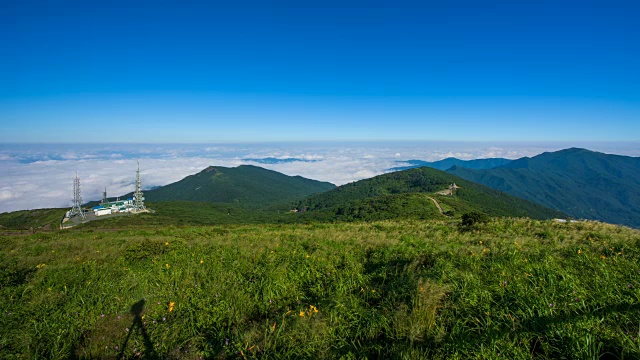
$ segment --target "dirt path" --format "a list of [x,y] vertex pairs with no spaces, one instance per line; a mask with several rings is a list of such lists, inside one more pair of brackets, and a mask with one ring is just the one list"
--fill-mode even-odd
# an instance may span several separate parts
[[447,216],[444,213],[444,212],[439,204],[436,199],[435,199],[431,197],[427,197],[432,200],[437,207],[439,211],[441,214]]

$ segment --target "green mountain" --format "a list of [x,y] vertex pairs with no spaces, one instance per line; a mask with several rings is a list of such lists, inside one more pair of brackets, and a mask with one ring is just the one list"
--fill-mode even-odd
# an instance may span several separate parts
[[[385,174],[338,187],[330,191],[313,195],[298,203],[298,208],[304,211],[323,213],[327,219],[334,217],[340,220],[356,219],[367,220],[376,220],[394,218],[430,218],[442,216],[434,201],[438,203],[446,215],[458,216],[466,212],[477,211],[493,216],[530,217],[537,219],[546,219],[556,217],[565,217],[563,213],[495,190],[463,179],[433,168],[423,167]],[[455,183],[459,187],[453,196],[445,194],[450,185]]]
[[404,162],[411,164],[407,166],[396,167],[388,169],[388,171],[398,171],[421,167],[429,167],[441,170],[447,170],[452,167],[455,166],[472,169],[489,169],[508,164],[511,160],[503,158],[492,158],[468,160],[462,160],[452,157],[433,162],[418,160],[409,160]]
[[447,171],[458,176],[566,213],[574,217],[598,220],[640,228],[640,158],[607,154],[575,148],[545,153],[531,158],[525,157],[494,169],[476,170],[455,167]]
[[231,203],[246,207],[266,207],[274,204],[293,201],[315,193],[323,192],[336,188],[332,183],[316,181],[298,176],[289,176],[259,167],[248,165],[243,165],[233,168],[211,166],[196,174],[188,176],[180,181],[145,192],[146,201],[160,202],[165,201],[193,201],[208,202]]

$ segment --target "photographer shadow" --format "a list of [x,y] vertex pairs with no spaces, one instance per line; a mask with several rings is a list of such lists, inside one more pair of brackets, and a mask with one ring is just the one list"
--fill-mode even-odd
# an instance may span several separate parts
[[130,337],[133,332],[137,329],[139,330],[142,336],[145,349],[142,355],[142,358],[147,359],[158,359],[158,356],[155,351],[152,343],[147,333],[144,323],[142,319],[142,313],[144,309],[145,304],[145,300],[143,299],[132,305],[130,312],[133,316],[133,321],[129,331],[125,340],[121,347],[120,352],[118,356],[119,360],[123,358]]

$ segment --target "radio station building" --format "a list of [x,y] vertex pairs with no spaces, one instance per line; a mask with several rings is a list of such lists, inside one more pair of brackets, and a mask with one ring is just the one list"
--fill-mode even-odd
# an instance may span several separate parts
[[111,202],[104,202],[100,205],[92,208],[95,216],[111,215],[112,214],[122,212],[128,212],[132,211],[134,207],[134,203],[133,198],[130,198],[125,200],[118,200]]

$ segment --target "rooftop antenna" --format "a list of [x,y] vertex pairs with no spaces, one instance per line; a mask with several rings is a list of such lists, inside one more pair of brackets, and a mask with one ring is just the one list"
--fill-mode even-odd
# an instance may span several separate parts
[[78,176],[77,171],[74,179],[73,190],[73,206],[70,213],[70,217],[80,215],[84,219],[86,219],[81,207],[82,203],[80,184],[80,180]]
[[138,167],[137,165],[136,180],[136,190],[133,195],[134,197],[134,208],[136,211],[140,211],[145,210],[143,193],[141,189],[140,171],[139,168],[139,160],[137,161]]

